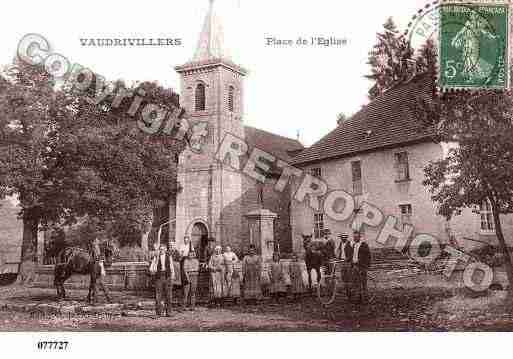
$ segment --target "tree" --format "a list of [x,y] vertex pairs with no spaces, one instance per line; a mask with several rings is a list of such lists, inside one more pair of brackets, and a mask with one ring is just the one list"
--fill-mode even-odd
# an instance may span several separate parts
[[[150,214],[156,201],[167,200],[177,192],[176,158],[185,145],[166,136],[150,135],[138,129],[137,122],[122,112],[122,107],[116,108],[105,103],[96,104],[89,100],[90,91],[81,93],[65,88],[56,88],[52,79],[43,68],[16,62],[0,79],[0,194],[18,196],[23,220],[22,259],[19,280],[24,281],[30,279],[37,253],[37,234],[40,227],[45,228],[51,224],[71,224],[85,216],[99,220],[102,226],[117,220],[135,220],[140,227],[150,218],[143,213]],[[157,85],[153,85],[151,94],[163,93],[177,103],[177,95]]]
[[[68,203],[77,203],[75,217],[87,215],[99,219],[119,241],[122,246],[139,242],[150,220],[154,206],[169,206],[169,200],[178,190],[176,169],[178,156],[185,146],[184,141],[165,134],[147,134],[139,128],[143,110],[148,103],[169,111],[173,105],[178,108],[178,96],[171,90],[154,83],[145,82],[129,90],[122,81],[117,81],[116,86],[118,90],[105,98],[102,102],[92,105],[88,98],[92,94],[87,91],[79,98],[76,114],[72,119],[63,118],[57,127],[59,140],[53,143],[49,161],[54,169],[61,172],[63,177],[76,176],[71,182],[73,189],[61,181],[62,192],[69,193]],[[142,101],[138,111],[130,118],[130,110],[133,99],[128,97],[116,104],[116,95],[121,91],[142,94]],[[90,88],[96,88],[95,79]]]
[[[143,123],[142,113],[147,105],[154,105],[165,111],[174,112],[179,106],[178,96],[173,90],[165,88],[155,82],[144,82],[129,88],[121,81],[116,81],[117,91],[108,96],[100,103],[98,108],[102,110],[102,114],[97,116],[114,125],[116,131],[125,130],[135,135],[140,139],[136,142],[143,145],[135,151],[142,156],[138,159],[132,158],[130,166],[134,167],[138,160],[143,160],[139,165],[140,171],[146,172],[143,183],[138,184],[138,189],[142,192],[137,198],[145,198],[144,203],[124,207],[118,211],[123,213],[117,216],[114,223],[110,223],[111,233],[117,237],[122,245],[132,245],[141,242],[142,233],[146,232],[148,222],[152,221],[152,231],[150,235],[154,237],[157,233],[160,225],[168,220],[170,200],[175,195],[178,189],[176,181],[176,167],[178,163],[178,156],[183,150],[186,142],[174,136],[177,127],[170,133],[159,132],[153,135],[149,136],[136,127],[136,122]],[[123,120],[131,110],[132,100],[129,96],[121,101],[117,101],[117,95],[121,92],[137,93],[142,99],[138,112],[133,114],[133,120],[129,121]],[[129,146],[134,151],[136,143]],[[130,181],[135,177],[128,173]],[[159,214],[163,213],[168,215],[164,218]],[[152,177],[152,182],[146,179]],[[93,82],[91,88],[95,87]]]
[[21,62],[15,62],[13,66],[9,67],[2,78],[0,89],[0,145],[2,149],[0,153],[0,188],[3,195],[17,195],[22,209],[20,215],[23,220],[23,235],[21,253],[20,280],[29,279],[34,267],[37,251],[37,236],[39,224],[42,217],[51,218],[55,213],[54,208],[42,206],[41,199],[49,187],[44,175],[45,167],[44,156],[48,142],[48,134],[53,126],[52,113],[56,107],[66,108],[66,104],[58,104],[64,98],[55,96],[50,76],[39,66],[29,66]]
[[454,144],[445,158],[431,163],[425,168],[426,178],[424,185],[429,186],[433,200],[439,203],[439,213],[450,219],[460,208],[473,208],[481,206],[484,201],[489,201],[492,209],[496,235],[504,256],[507,276],[510,284],[508,293],[509,298],[513,299],[513,269],[511,256],[502,230],[501,215],[513,213],[513,100],[509,94],[484,91],[473,95],[456,93],[443,95],[440,99],[440,116],[437,124],[439,140]]
[[388,18],[384,25],[384,32],[377,34],[378,41],[369,54],[369,59],[367,63],[371,66],[371,74],[364,76],[374,83],[372,87],[369,91],[369,98],[372,100],[378,97],[387,90],[399,83],[411,77],[415,70],[415,62],[413,59],[414,52],[406,38],[398,32],[397,28],[392,18]]

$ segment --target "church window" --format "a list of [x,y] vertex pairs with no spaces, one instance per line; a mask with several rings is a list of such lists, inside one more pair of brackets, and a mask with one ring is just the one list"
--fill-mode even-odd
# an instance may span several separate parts
[[200,83],[196,86],[195,99],[195,110],[198,111],[204,111],[206,106],[206,102],[205,85]]
[[230,112],[234,112],[234,102],[235,88],[232,86],[230,86],[228,92],[228,109]]
[[494,232],[495,230],[494,220],[493,217],[493,213],[490,201],[487,198],[482,204],[480,208],[481,224],[481,231],[486,232]]
[[324,214],[322,213],[315,213],[314,216],[314,237],[317,238],[322,238],[322,236],[324,228]]

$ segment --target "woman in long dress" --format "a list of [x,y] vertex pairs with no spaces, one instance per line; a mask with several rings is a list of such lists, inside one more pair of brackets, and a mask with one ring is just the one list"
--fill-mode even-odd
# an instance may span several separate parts
[[244,297],[245,300],[249,301],[254,302],[261,297],[261,282],[262,262],[261,257],[256,254],[256,249],[254,245],[250,245],[248,255],[244,257],[243,264]]
[[298,257],[295,253],[292,258],[292,262],[290,264],[289,271],[290,269],[291,290],[294,300],[298,299],[300,297],[307,291],[308,283],[308,276],[306,268],[306,264],[302,261],[300,261]]
[[275,252],[273,254],[273,261],[271,265],[270,272],[270,283],[271,281],[270,289],[271,297],[279,304],[279,297],[286,297],[287,290],[286,277],[283,264],[280,261],[280,257],[279,253]]
[[224,275],[225,269],[224,262],[224,258],[222,254],[222,250],[220,246],[216,246],[214,254],[210,257],[209,266],[211,281],[210,279],[211,293],[211,298],[214,305],[221,306],[224,296]]
[[235,266],[239,261],[237,256],[231,249],[231,247],[227,246],[223,255],[224,259],[225,271],[225,297],[234,301],[235,303],[239,299],[241,294],[240,285],[240,275],[238,270]]

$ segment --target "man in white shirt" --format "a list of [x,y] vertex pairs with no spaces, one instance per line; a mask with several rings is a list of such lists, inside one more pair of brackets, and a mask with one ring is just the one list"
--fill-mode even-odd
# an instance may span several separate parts
[[183,258],[188,257],[189,252],[192,250],[196,251],[190,239],[190,237],[186,236],[185,235],[183,242],[183,243],[180,247],[180,256]]
[[162,315],[162,297],[164,297],[166,313],[166,316],[171,316],[173,279],[175,275],[173,261],[170,251],[167,250],[165,245],[161,245],[159,252],[156,254],[157,258],[157,270],[155,274],[155,282],[156,312],[157,316]]
[[180,273],[181,277],[180,277],[182,285],[183,286],[188,285],[188,281],[187,276],[184,269],[184,263],[185,259],[189,256],[189,253],[193,251],[195,252],[195,249],[190,239],[190,237],[186,236],[185,235],[183,242],[183,243],[180,247],[179,254],[180,252]]
[[346,289],[346,294],[348,299],[351,300],[351,269],[352,257],[353,251],[351,243],[349,241],[349,235],[346,233],[342,233],[338,235],[340,241],[337,252],[337,256],[340,260],[344,261],[341,265],[341,279]]
[[367,243],[361,240],[361,235],[359,231],[354,231],[353,236],[354,246],[353,244],[352,262],[354,278],[354,282],[359,295],[359,302],[367,301],[367,272],[369,268],[371,260],[370,248]]

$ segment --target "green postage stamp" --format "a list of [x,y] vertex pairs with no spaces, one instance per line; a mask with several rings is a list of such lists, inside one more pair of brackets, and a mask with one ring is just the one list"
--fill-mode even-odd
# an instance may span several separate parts
[[511,34],[510,25],[510,9],[508,4],[467,3],[445,3],[440,7],[439,48],[440,59],[439,76],[440,87],[444,89],[508,89],[510,80],[509,65],[510,59],[509,38]]

